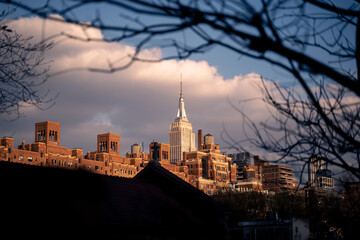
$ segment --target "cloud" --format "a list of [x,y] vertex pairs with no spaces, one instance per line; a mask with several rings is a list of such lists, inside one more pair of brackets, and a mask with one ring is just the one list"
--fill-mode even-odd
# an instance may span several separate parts
[[[169,60],[156,63],[137,62],[127,69],[110,74],[85,71],[70,71],[52,77],[42,86],[42,90],[50,89],[54,94],[59,93],[56,103],[50,110],[42,111],[35,108],[29,108],[24,112],[25,117],[13,122],[5,122],[1,124],[0,131],[3,135],[10,135],[15,131],[14,138],[19,144],[23,138],[28,142],[33,142],[34,123],[45,120],[60,122],[62,135],[61,145],[71,148],[82,147],[84,152],[94,150],[96,146],[96,135],[105,132],[112,132],[120,135],[121,156],[130,150],[130,144],[144,142],[146,148],[153,139],[166,143],[170,124],[175,119],[178,105],[179,89],[179,83],[182,75],[186,111],[195,133],[199,128],[215,136],[215,141],[224,148],[225,144],[220,137],[223,124],[234,134],[234,138],[241,139],[241,115],[229,104],[228,100],[237,104],[240,100],[261,98],[261,94],[256,85],[260,80],[260,76],[254,73],[243,76],[239,74],[231,79],[224,79],[218,72],[216,67],[210,65],[205,61],[181,60]],[[119,43],[87,42],[71,39],[61,36],[54,39],[56,46],[47,53],[47,58],[53,60],[51,68],[52,73],[75,68],[93,67],[107,68],[111,62],[114,67],[120,66],[128,61],[128,55],[134,52],[134,47]],[[92,36],[101,39],[102,35],[100,31],[92,29],[87,31],[80,27],[55,21],[44,20],[35,17],[19,19],[8,25],[25,36],[33,35],[35,40],[49,37],[63,32],[82,37]],[[267,115],[265,108],[260,99],[241,105],[255,121],[265,119]],[[140,55],[143,57],[156,59],[162,57],[161,49],[145,49]]]

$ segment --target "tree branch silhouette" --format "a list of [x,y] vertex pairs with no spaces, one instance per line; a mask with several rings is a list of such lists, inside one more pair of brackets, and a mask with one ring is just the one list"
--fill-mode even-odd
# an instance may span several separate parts
[[43,41],[36,43],[32,43],[32,37],[24,37],[13,29],[9,29],[6,23],[3,19],[14,11],[3,11],[0,15],[0,103],[0,115],[15,120],[21,116],[21,108],[30,106],[34,106],[40,109],[49,109],[54,103],[56,96],[50,97],[48,92],[39,92],[39,87],[47,81],[50,62],[45,61],[43,53],[52,47],[52,43]]
[[[360,42],[360,7],[358,2],[354,1],[349,4],[335,3],[329,0],[274,0],[270,1],[222,0],[207,1],[203,0],[184,1],[178,0],[156,0],[150,1],[140,0],[66,1],[66,7],[59,7],[52,1],[48,1],[41,7],[35,8],[18,1],[0,0],[0,2],[16,6],[28,12],[50,20],[80,25],[85,30],[95,28],[105,33],[112,32],[111,36],[104,39],[82,38],[68,34],[62,34],[67,37],[84,41],[96,41],[115,42],[126,41],[135,44],[135,53],[129,57],[129,62],[121,66],[110,64],[108,69],[91,68],[87,70],[111,73],[128,67],[135,61],[158,61],[170,59],[184,59],[196,54],[200,54],[215,46],[230,50],[235,53],[268,63],[279,68],[290,75],[289,81],[295,80],[299,87],[285,88],[275,84],[271,90],[266,84],[260,85],[264,95],[263,101],[270,107],[272,115],[269,120],[258,125],[253,122],[240,109],[236,107],[243,116],[244,126],[253,131],[256,139],[249,137],[249,142],[268,151],[279,153],[279,160],[296,161],[306,164],[310,156],[317,155],[323,156],[329,165],[344,169],[360,179],[359,157],[360,147],[360,112],[359,108],[360,88],[359,76],[360,54],[359,46]],[[84,7],[102,6],[109,6],[118,11],[118,23],[112,24],[105,21],[100,13],[89,23],[82,22],[76,15],[76,11]],[[138,53],[150,46],[174,51],[159,59],[143,59]],[[191,34],[193,40],[190,45],[176,34]],[[61,19],[51,14],[59,14]],[[233,141],[232,146],[239,144]]]

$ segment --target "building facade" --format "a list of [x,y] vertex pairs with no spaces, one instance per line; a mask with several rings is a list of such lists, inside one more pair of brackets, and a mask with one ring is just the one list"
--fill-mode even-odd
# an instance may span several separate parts
[[285,191],[292,191],[296,189],[298,184],[295,178],[293,170],[291,167],[279,164],[271,164],[267,161],[261,160],[258,158],[254,158],[254,165],[258,166],[261,170],[262,184],[262,189],[265,190],[274,192]]
[[294,177],[294,173],[292,168],[288,166],[276,164],[271,164],[267,161],[261,160],[260,159],[259,155],[254,155],[253,164],[237,165],[237,171],[236,182],[234,185],[234,190],[239,192],[258,191],[264,192],[266,193],[271,192],[288,191],[292,191],[296,189],[298,183]]
[[243,166],[250,165],[251,163],[250,153],[248,152],[236,152],[238,153],[234,153],[228,154],[228,157],[231,157],[233,162],[234,163],[238,166]]
[[[145,168],[151,161],[155,161],[165,169],[187,182],[208,194],[213,194],[219,191],[231,189],[231,181],[236,180],[236,166],[231,164],[231,159],[220,153],[219,145],[215,145],[211,135],[207,135],[201,151],[196,151],[184,153],[186,159],[178,164],[172,164],[170,161],[170,153],[171,149],[169,144],[157,142],[152,142],[149,146],[149,154],[143,152],[139,144],[133,144],[131,147],[131,153],[127,153],[125,157],[119,155],[120,135],[112,133],[97,134],[97,145],[95,151],[88,152],[84,155],[82,149],[70,149],[60,146],[60,124],[55,122],[46,121],[35,124],[35,143],[27,144],[23,140],[21,145],[14,149],[14,138],[5,137],[0,140],[0,161],[12,162],[30,165],[78,170],[82,170],[98,174],[119,177],[132,178]],[[195,158],[199,160],[199,166],[195,164]]]
[[220,149],[219,145],[214,144],[214,138],[212,135],[208,134],[202,137],[202,130],[198,130],[198,150],[184,153],[183,165],[188,166],[188,173],[190,182],[200,189],[209,194],[229,190],[234,182],[236,182],[236,165],[231,163],[231,159],[224,154],[220,153]]
[[82,149],[70,149],[60,146],[60,124],[55,122],[45,121],[47,122],[40,122],[35,124],[35,142],[27,145],[23,139],[22,144],[15,148],[14,147],[14,139],[6,137],[1,139],[0,154],[0,160],[5,161],[26,164],[38,166],[77,169],[79,168],[83,158],[83,153]]
[[262,169],[257,166],[248,164],[250,165],[239,165],[241,166],[236,165],[237,169],[237,178],[236,183],[234,187],[236,191],[240,192],[257,191],[261,191],[262,189]]
[[319,190],[332,191],[334,190],[334,180],[331,176],[331,171],[327,169],[326,165],[325,164],[325,160],[319,156],[314,156],[309,159],[308,168],[308,180],[307,187],[319,189]]
[[192,126],[188,119],[186,115],[183,95],[182,88],[182,81],[180,84],[180,94],[178,110],[176,119],[171,123],[170,130],[168,134],[168,139],[170,147],[170,162],[173,164],[181,164],[183,157],[183,152],[190,152],[196,150],[195,143],[195,135],[192,131]]

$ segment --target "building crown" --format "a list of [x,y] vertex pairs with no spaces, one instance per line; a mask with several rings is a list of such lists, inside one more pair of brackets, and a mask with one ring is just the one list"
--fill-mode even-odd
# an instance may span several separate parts
[[181,79],[180,86],[180,91],[179,106],[177,114],[177,119],[176,117],[175,121],[183,121],[188,122],[188,120],[186,116],[186,112],[185,110],[183,94],[182,87],[182,81]]

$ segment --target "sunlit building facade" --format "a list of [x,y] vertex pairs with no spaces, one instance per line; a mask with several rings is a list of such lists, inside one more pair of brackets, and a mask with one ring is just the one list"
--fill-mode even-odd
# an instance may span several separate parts
[[180,84],[180,92],[179,105],[176,119],[171,123],[170,130],[168,134],[168,139],[170,147],[170,163],[175,164],[181,164],[183,157],[183,152],[190,152],[196,150],[195,143],[195,133],[192,132],[192,126],[188,119],[186,115],[183,95],[182,86],[182,81]]
[[[202,151],[185,152],[186,158],[187,159],[177,164],[170,163],[170,145],[166,143],[162,143],[154,141],[149,145],[149,153],[144,153],[140,145],[134,143],[131,147],[131,152],[127,153],[125,157],[120,155],[120,135],[109,133],[98,134],[96,150],[83,154],[83,150],[79,148],[69,149],[60,145],[60,123],[46,121],[35,124],[35,139],[34,143],[26,144],[24,140],[17,148],[14,148],[14,140],[10,137],[5,137],[0,139],[0,161],[32,165],[43,167],[52,167],[73,170],[82,170],[103,175],[119,177],[132,178],[146,167],[150,161],[156,161],[164,168],[190,184],[208,194],[214,194],[219,191],[227,190],[231,188],[231,183],[236,177],[236,167],[230,164],[231,159],[220,153],[219,145],[211,144],[204,145]],[[197,167],[193,164],[194,156],[201,155],[200,164],[208,170],[200,171],[196,171]]]

